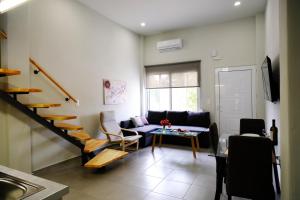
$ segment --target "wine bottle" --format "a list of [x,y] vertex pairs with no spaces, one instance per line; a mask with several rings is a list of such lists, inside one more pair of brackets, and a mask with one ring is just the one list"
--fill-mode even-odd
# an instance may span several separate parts
[[278,145],[278,129],[275,124],[275,119],[272,120],[272,125],[270,129],[271,134],[272,133],[271,137],[273,141],[274,146],[275,145]]

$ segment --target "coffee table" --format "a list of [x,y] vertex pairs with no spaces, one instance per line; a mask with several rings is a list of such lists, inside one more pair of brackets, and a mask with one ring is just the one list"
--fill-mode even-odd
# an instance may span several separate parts
[[193,153],[194,158],[196,158],[196,150],[200,151],[198,150],[200,149],[199,144],[198,135],[202,133],[200,132],[193,131],[181,132],[176,131],[178,130],[167,129],[163,130],[161,127],[150,132],[153,136],[152,147],[152,152],[153,154],[156,143],[156,136],[159,136],[159,147],[161,147],[162,141],[162,139],[164,135],[177,137],[181,137],[186,138],[191,140],[191,145]]

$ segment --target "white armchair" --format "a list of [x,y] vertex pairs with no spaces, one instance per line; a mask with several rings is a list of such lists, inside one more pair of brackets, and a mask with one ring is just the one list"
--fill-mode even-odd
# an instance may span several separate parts
[[[138,132],[133,130],[127,129],[122,129],[118,124],[115,118],[115,114],[114,111],[106,111],[100,113],[100,128],[99,126],[100,131],[104,133],[109,141],[109,142],[114,143],[118,143],[124,152],[126,148],[127,147],[131,145],[136,144],[136,150],[138,150],[139,146],[139,140],[142,136],[138,134]],[[122,131],[132,132],[134,134],[131,136],[124,136]]]

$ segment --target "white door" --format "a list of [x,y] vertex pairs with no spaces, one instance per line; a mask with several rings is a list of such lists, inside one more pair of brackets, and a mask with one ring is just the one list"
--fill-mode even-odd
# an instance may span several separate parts
[[220,134],[226,137],[226,136],[235,134],[239,134],[239,124],[241,118],[255,118],[256,114],[256,107],[255,98],[256,94],[255,89],[255,66],[245,66],[243,67],[219,68],[215,70],[215,79],[216,101],[216,121],[218,125]]

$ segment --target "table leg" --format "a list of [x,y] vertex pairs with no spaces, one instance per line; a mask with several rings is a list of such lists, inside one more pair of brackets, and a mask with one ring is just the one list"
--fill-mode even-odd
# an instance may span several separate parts
[[195,138],[196,139],[196,143],[197,151],[200,151],[199,139],[197,135]]
[[159,147],[161,147],[162,143],[162,135],[160,135],[159,142]]
[[274,176],[276,188],[277,194],[280,194],[281,192],[279,180],[278,174],[277,163],[275,163],[277,162],[273,163]]
[[196,158],[196,150],[195,146],[194,137],[191,137],[191,142],[193,154],[194,158]]
[[152,152],[154,152],[155,145],[156,141],[156,134],[154,134],[153,137],[152,148]]
[[226,158],[222,157],[216,157],[216,187],[215,200],[219,200],[222,193],[223,181],[224,176],[225,178],[226,161]]

